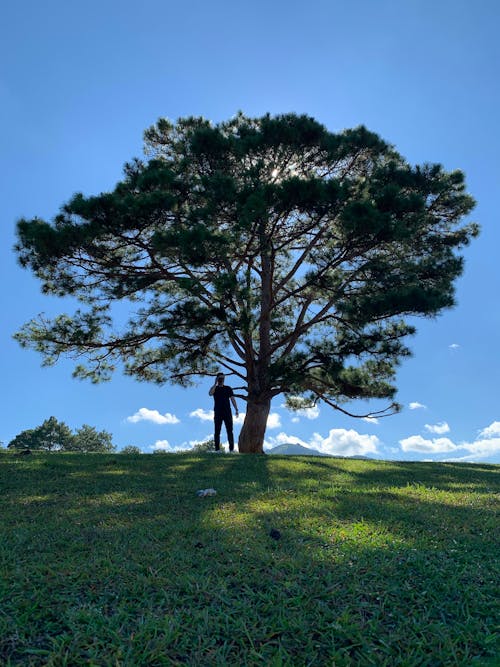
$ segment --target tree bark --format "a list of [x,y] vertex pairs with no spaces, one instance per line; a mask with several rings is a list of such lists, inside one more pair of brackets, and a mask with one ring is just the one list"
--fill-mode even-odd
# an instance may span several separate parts
[[270,411],[271,401],[269,399],[260,401],[254,401],[248,400],[245,419],[239,436],[238,445],[238,449],[240,453],[263,453],[263,446],[268,416]]

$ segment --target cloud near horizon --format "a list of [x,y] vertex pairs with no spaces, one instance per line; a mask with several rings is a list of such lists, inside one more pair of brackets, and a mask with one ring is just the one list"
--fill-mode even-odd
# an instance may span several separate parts
[[157,440],[154,445],[150,445],[149,449],[156,451],[173,452],[180,451],[187,448],[183,445],[172,445],[166,440]]
[[418,452],[431,454],[450,453],[452,452],[458,455],[453,458],[446,458],[445,461],[475,461],[496,455],[500,452],[500,422],[494,422],[489,426],[483,429],[479,433],[479,438],[472,442],[455,443],[450,438],[437,438],[427,439],[419,435],[414,435],[399,441],[401,448],[404,452]]
[[169,413],[161,414],[156,410],[151,410],[147,408],[140,408],[134,415],[127,417],[126,421],[130,423],[136,423],[142,421],[149,421],[160,425],[169,424],[177,424],[181,422],[176,416]]
[[479,436],[485,438],[492,438],[496,436],[500,436],[500,421],[493,421],[492,424],[479,432]]
[[299,444],[305,447],[318,450],[322,453],[337,456],[353,456],[360,455],[364,456],[378,453],[377,447],[380,443],[379,439],[373,435],[361,434],[352,429],[331,429],[325,438],[318,433],[314,433],[311,439],[307,442],[295,436],[291,436],[281,431],[276,437],[271,437],[265,441],[265,448],[269,449],[279,445],[288,443]]
[[430,453],[440,453],[454,451],[458,448],[449,438],[426,439],[420,435],[414,435],[399,441],[404,452],[412,451]]

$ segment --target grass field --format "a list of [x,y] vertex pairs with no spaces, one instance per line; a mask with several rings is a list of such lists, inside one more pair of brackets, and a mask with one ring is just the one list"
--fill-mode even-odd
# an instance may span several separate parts
[[[119,455],[36,454],[22,458],[4,450],[0,455],[0,665],[82,666],[261,665],[265,667],[318,665],[401,666],[499,665],[498,618],[499,544],[498,501],[500,466],[484,465],[382,462],[306,457],[189,455]],[[214,486],[218,495],[199,499],[195,490]]]

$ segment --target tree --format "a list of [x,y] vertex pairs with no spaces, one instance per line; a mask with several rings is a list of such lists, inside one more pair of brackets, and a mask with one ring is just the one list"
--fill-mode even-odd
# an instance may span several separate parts
[[33,429],[29,429],[21,432],[12,439],[7,446],[8,449],[37,449],[36,445],[35,430]]
[[196,443],[193,447],[193,452],[198,453],[207,453],[216,451],[215,446],[215,442],[213,438],[207,438],[204,440]]
[[81,428],[76,430],[71,445],[71,451],[87,452],[100,452],[102,453],[115,451],[116,449],[112,442],[112,434],[104,430],[102,431],[97,431],[95,427],[84,424]]
[[[454,282],[463,270],[463,259],[455,253],[479,233],[476,225],[459,223],[474,206],[460,171],[447,172],[439,165],[410,166],[391,146],[362,126],[334,134],[310,117],[291,114],[253,119],[240,115],[216,126],[201,118],[180,119],[176,125],[162,118],[145,133],[146,161],[135,160],[125,166],[124,178],[112,192],[94,196],[75,195],[50,224],[38,218],[19,221],[17,249],[22,266],[30,268],[41,281],[44,293],[77,296],[88,308],[50,320],[42,317],[29,323],[16,335],[20,343],[44,353],[46,363],[54,363],[61,354],[87,355],[88,364],[76,366],[75,375],[99,381],[107,378],[120,360],[126,373],[141,380],[188,386],[202,376],[216,373],[221,368],[241,381],[238,395],[248,403],[239,441],[240,452],[261,452],[272,398],[283,393],[292,409],[322,402],[352,416],[385,415],[396,412],[394,377],[398,363],[410,353],[404,339],[416,331],[407,316],[431,317],[454,304]],[[392,402],[383,409],[355,415],[342,405],[356,399],[384,399]],[[115,305],[126,303],[137,309],[119,333],[114,325]]]
[[142,450],[138,447],[134,445],[127,445],[121,449],[119,453],[121,454],[132,455],[140,455],[142,454]]
[[64,451],[72,448],[74,436],[69,428],[64,422],[60,422],[53,416],[34,429],[26,430],[19,434],[9,443],[8,448],[20,448],[51,451]]
[[28,449],[53,451],[104,452],[112,452],[116,449],[111,440],[111,434],[103,430],[99,432],[93,427],[84,425],[73,434],[69,427],[63,422],[59,422],[53,415],[36,428],[23,431],[19,434],[8,444],[8,448],[17,449],[21,448]]

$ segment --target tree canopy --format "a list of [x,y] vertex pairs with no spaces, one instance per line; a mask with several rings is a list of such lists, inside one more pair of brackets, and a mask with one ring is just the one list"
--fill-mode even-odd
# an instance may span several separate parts
[[[378,414],[395,412],[395,368],[410,352],[404,340],[415,331],[407,316],[433,316],[454,304],[454,282],[463,270],[463,258],[456,252],[479,232],[476,224],[460,224],[475,204],[465,190],[463,172],[447,172],[438,164],[411,165],[380,137],[363,127],[332,133],[312,118],[290,114],[252,119],[241,115],[216,125],[202,118],[162,119],[145,132],[146,159],[127,163],[123,178],[111,192],[89,197],[76,193],[51,223],[38,218],[19,221],[17,250],[20,262],[38,275],[45,293],[76,296],[85,305],[71,316],[64,314],[51,321],[41,317],[25,325],[16,338],[44,354],[46,363],[54,363],[61,353],[87,356],[87,365],[77,365],[75,375],[96,381],[107,379],[119,361],[127,373],[141,380],[186,386],[221,369],[236,377],[237,394],[248,403],[239,441],[239,451],[261,451],[272,397],[284,393],[290,407],[304,407],[320,401],[353,415],[344,405],[354,399],[388,399],[389,405]],[[113,305],[126,302],[131,316],[120,331],[115,324]]]
[[105,430],[99,431],[88,425],[84,425],[73,433],[69,427],[63,422],[59,421],[52,416],[36,428],[26,430],[17,435],[6,447],[13,449],[22,449],[73,452],[112,452],[116,449],[112,442],[112,435]]

